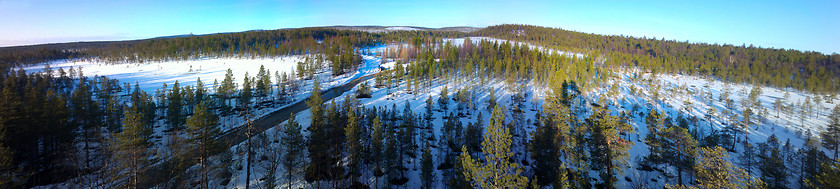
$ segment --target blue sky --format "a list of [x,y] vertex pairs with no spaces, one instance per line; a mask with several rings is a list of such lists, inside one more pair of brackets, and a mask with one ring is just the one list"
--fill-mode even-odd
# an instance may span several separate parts
[[257,29],[270,29],[341,25],[421,26],[427,27],[472,26],[480,27],[508,23],[528,24],[561,28],[589,33],[655,37],[683,41],[715,43],[741,44],[829,53],[840,52],[840,1],[594,1],[500,1],[488,0],[466,1],[444,1],[432,0],[412,2],[404,1],[295,1],[285,0],[263,1],[159,1],[155,0],[137,1],[102,0],[0,0],[0,46],[81,41],[141,39],[163,36],[243,31]]

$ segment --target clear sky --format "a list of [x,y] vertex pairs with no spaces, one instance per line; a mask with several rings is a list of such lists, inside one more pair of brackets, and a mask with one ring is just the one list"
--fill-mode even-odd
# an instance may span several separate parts
[[396,0],[348,1],[296,1],[284,0],[262,1],[233,1],[145,0],[141,1],[119,0],[0,0],[0,46],[9,46],[61,42],[138,39],[187,34],[202,34],[251,30],[343,25],[417,26],[430,27],[467,26],[482,27],[507,23],[527,24],[561,28],[589,33],[655,37],[683,41],[715,43],[742,44],[828,53],[840,52],[840,0],[814,1],[740,1],[725,0],[685,1],[680,0],[656,1],[504,1],[484,0],[466,1],[444,0],[426,0],[414,2]]

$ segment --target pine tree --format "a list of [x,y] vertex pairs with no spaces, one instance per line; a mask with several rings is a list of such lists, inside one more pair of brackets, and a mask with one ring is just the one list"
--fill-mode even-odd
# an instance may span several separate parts
[[217,151],[221,149],[221,145],[217,139],[221,134],[221,133],[218,127],[218,117],[214,113],[210,111],[206,103],[202,102],[195,107],[193,116],[189,117],[186,121],[186,123],[191,143],[198,148],[198,162],[200,166],[200,178],[201,184],[200,188],[208,188],[208,173],[210,172],[208,169],[208,158]]
[[83,169],[91,168],[91,159],[90,144],[102,134],[98,131],[101,125],[101,119],[99,119],[98,103],[90,98],[92,97],[89,85],[86,79],[82,77],[79,82],[71,97],[71,102],[73,109],[72,114],[74,123],[72,124],[81,126],[84,145],[84,162]]
[[699,158],[693,167],[696,172],[697,186],[701,188],[731,189],[742,188],[746,188],[755,184],[749,180],[749,177],[744,170],[740,169],[728,160],[728,152],[724,149],[718,146],[713,147],[704,147],[699,150]]
[[[819,142],[817,138],[812,136],[810,132],[807,132],[804,147],[800,148],[798,153],[801,161],[799,173],[800,177],[798,180],[801,182],[800,186],[806,187],[810,181],[812,183],[816,181],[816,176],[820,174],[821,163],[829,161],[819,146]],[[809,188],[815,188],[814,186]]]
[[285,95],[289,94],[288,88],[289,82],[289,76],[284,72],[280,78],[279,82],[280,86],[279,93]]
[[739,129],[742,131],[740,132],[744,132],[745,138],[747,140],[749,140],[749,133],[747,133],[744,131],[750,130],[751,126],[756,125],[758,125],[753,121],[752,117],[754,116],[754,113],[752,109],[751,108],[747,108],[747,109],[743,111],[743,119],[741,124],[739,125],[743,128]]
[[709,125],[709,133],[711,133],[715,132],[714,127],[713,129],[713,124],[712,119],[716,117],[717,113],[717,109],[713,106],[709,108],[706,113],[706,118]]
[[297,122],[294,114],[292,113],[289,117],[287,123],[283,125],[282,129],[283,135],[281,139],[281,145],[284,152],[283,160],[282,164],[287,171],[287,180],[289,189],[292,187],[292,176],[297,173],[300,165],[303,164],[303,157],[307,142],[302,133],[302,127]]
[[774,101],[773,106],[773,108],[777,113],[776,117],[780,117],[779,116],[780,111],[784,109],[784,103],[782,99],[783,98],[778,98]]
[[399,153],[399,143],[397,139],[396,133],[388,132],[386,134],[386,138],[384,156],[386,166],[385,167],[385,172],[389,181],[392,181],[398,179],[398,176],[402,174],[402,161],[401,156]]
[[780,148],[780,144],[778,139],[774,134],[767,138],[766,142],[758,145],[758,156],[759,162],[757,162],[761,173],[761,177],[764,182],[766,182],[768,188],[787,188],[787,170]]
[[697,143],[688,132],[688,130],[682,127],[672,126],[671,127],[664,129],[661,134],[664,140],[667,153],[663,154],[668,164],[676,168],[678,173],[679,185],[684,186],[682,174],[684,172],[690,171],[694,163],[694,160],[697,154],[696,149]]
[[836,105],[829,117],[829,123],[826,127],[825,131],[821,132],[822,141],[822,145],[826,148],[834,152],[833,157],[835,161],[840,161],[838,158],[838,151],[840,151],[840,105]]
[[310,182],[317,182],[328,178],[329,172],[328,168],[331,164],[328,154],[329,148],[328,139],[329,136],[326,124],[327,122],[325,118],[323,98],[321,96],[321,89],[317,77],[313,82],[313,87],[310,98],[306,102],[309,108],[311,116],[311,123],[308,129],[310,133],[308,140],[310,142],[308,148],[310,162],[306,170],[305,179]]
[[438,102],[441,108],[441,109],[446,110],[448,109],[448,106],[449,98],[447,86],[444,86],[440,93],[440,98],[439,96]]
[[434,164],[431,153],[430,147],[428,142],[426,142],[425,149],[423,152],[421,162],[421,178],[423,181],[423,187],[426,188],[434,188],[431,184],[435,183]]
[[495,93],[495,89],[493,88],[488,89],[490,90],[488,97],[488,104],[487,109],[488,111],[492,111],[492,110],[496,105],[497,107],[497,101]]
[[[11,148],[6,146],[6,125],[2,123],[4,122],[6,117],[0,117],[0,187],[11,188],[14,186],[14,180],[16,176],[14,157],[14,153]],[[0,99],[2,101],[7,99]],[[7,87],[3,90],[7,89],[9,88]]]
[[819,185],[824,188],[840,188],[840,174],[840,163],[836,162],[828,162],[822,163],[822,173],[816,176],[816,180]]
[[136,104],[126,110],[123,118],[122,119],[123,128],[121,133],[115,134],[119,143],[117,145],[119,162],[121,162],[122,168],[127,170],[123,176],[129,180],[124,187],[129,188],[138,188],[139,184],[139,179],[142,178],[141,169],[148,164],[148,157],[147,150],[151,145],[150,141],[152,130],[146,127],[145,115],[144,115],[139,106],[141,104]]
[[[444,116],[445,118],[444,125],[440,129],[441,136],[439,138],[439,145],[442,151],[440,155],[444,158],[443,163],[450,165],[455,164],[455,159],[457,159],[457,146],[460,146],[458,138],[459,137],[457,131],[456,127],[457,123],[457,118],[454,114],[450,112],[449,116]],[[448,178],[452,176],[451,169],[449,169],[444,172],[444,176]]]
[[433,102],[431,95],[430,95],[425,102],[426,106],[425,107],[425,119],[428,121],[434,120],[433,112],[433,106],[432,108]]
[[346,98],[343,105],[339,106],[335,101],[331,101],[325,112],[326,118],[327,118],[326,131],[327,140],[323,141],[328,144],[327,158],[327,162],[329,162],[327,171],[327,180],[330,180],[333,188],[337,187],[338,181],[344,179],[347,172],[344,166],[345,162],[346,162],[343,155],[345,147],[345,140],[343,127],[347,125],[347,121],[348,119],[347,114],[352,106],[348,103],[350,98]]
[[346,149],[347,155],[347,166],[349,171],[350,179],[351,183],[354,183],[357,176],[361,174],[362,158],[361,159],[362,154],[361,137],[361,132],[358,121],[359,122],[354,109],[350,107],[350,109],[347,113],[348,117],[347,122],[347,126],[344,127],[344,132]]
[[555,144],[557,137],[557,130],[552,126],[550,122],[544,125],[540,124],[536,121],[537,127],[532,134],[532,138],[530,143],[531,159],[534,161],[533,165],[534,174],[537,180],[537,185],[544,186],[553,183],[558,177],[560,173],[560,165],[562,162],[560,161],[561,153],[560,149],[558,149],[559,145]]
[[0,92],[0,187],[10,188],[14,186],[15,183],[13,179],[17,176],[15,168],[15,159],[16,153],[12,143],[14,136],[9,136],[10,132],[14,133],[16,131],[9,131],[15,129],[20,130],[22,120],[24,115],[21,109],[21,101],[16,93],[9,83],[15,83],[9,81],[14,78],[7,78],[7,84],[2,88],[2,92]]
[[379,116],[377,115],[372,122],[372,128],[373,130],[371,138],[371,154],[370,154],[373,159],[374,164],[374,168],[373,173],[375,177],[375,186],[379,187],[378,186],[378,179],[384,174],[383,167],[383,160],[384,162],[383,153],[386,133],[382,126],[382,122],[380,120]]
[[[620,121],[620,117],[609,115],[609,110],[604,107],[597,107],[594,114],[587,118],[586,121],[591,130],[591,134],[589,142],[590,154],[600,154],[590,157],[591,164],[595,170],[599,170],[601,178],[604,182],[605,188],[615,188],[614,184],[618,181],[614,176],[620,174],[622,168],[627,162],[628,156],[628,150],[633,142],[621,138],[619,133],[632,133],[633,131],[628,124]],[[602,97],[598,104],[605,104]]]
[[665,162],[664,157],[666,153],[664,145],[663,140],[659,134],[664,128],[664,120],[661,115],[656,110],[652,109],[645,118],[645,122],[647,126],[648,130],[647,136],[645,138],[645,142],[648,146],[650,154],[645,157],[645,161],[650,162],[654,164],[660,164]]
[[484,131],[483,124],[482,119],[483,121],[483,116],[480,110],[477,118],[477,122],[468,125],[465,131],[465,135],[464,146],[465,144],[472,155],[477,155],[476,153],[480,151]]
[[478,161],[473,159],[466,150],[466,146],[462,146],[461,161],[464,170],[462,173],[472,185],[473,187],[490,188],[524,188],[528,183],[528,179],[522,175],[522,170],[518,163],[512,163],[508,160],[514,155],[511,151],[512,136],[504,125],[504,116],[500,107],[496,106],[494,109],[482,143],[482,149],[485,155],[483,161]]
[[755,164],[756,154],[756,149],[748,140],[744,140],[742,143],[743,147],[743,151],[739,157],[739,162],[742,167],[747,170],[746,171],[747,175],[751,177],[753,173],[752,168],[756,166]]

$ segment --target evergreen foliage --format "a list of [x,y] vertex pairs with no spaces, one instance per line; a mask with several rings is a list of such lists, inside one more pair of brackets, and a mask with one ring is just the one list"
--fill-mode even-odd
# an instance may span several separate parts
[[508,130],[504,125],[505,117],[497,105],[494,109],[482,143],[482,148],[484,155],[484,161],[479,161],[472,158],[468,153],[465,146],[462,146],[461,160],[464,170],[462,173],[467,179],[473,187],[488,188],[504,188],[508,187],[515,188],[522,188],[526,187],[528,183],[528,179],[522,175],[522,170],[519,164],[512,163],[508,160],[513,154],[511,150],[512,137]]

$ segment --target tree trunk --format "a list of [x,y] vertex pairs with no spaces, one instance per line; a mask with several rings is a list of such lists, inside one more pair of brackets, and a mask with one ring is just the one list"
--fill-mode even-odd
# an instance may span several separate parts
[[685,186],[683,185],[682,172],[682,168],[680,168],[678,169],[678,173],[679,185],[681,186]]
[[205,176],[206,175],[205,172],[204,158],[202,154],[199,158],[200,170],[200,188],[203,189],[205,188],[206,179]]
[[133,158],[132,158],[134,163],[133,164],[133,172],[134,176],[133,181],[133,188],[138,188],[138,168],[139,166],[137,162],[138,157],[136,151],[137,153],[136,148],[133,152]]
[[250,173],[251,165],[250,167],[251,159],[251,142],[250,135],[247,135],[248,138],[246,150],[246,183],[245,188],[248,189],[250,188]]
[[732,151],[734,151],[734,148],[737,142],[737,133],[739,132],[735,131],[734,130],[733,142],[730,149]]
[[[291,189],[292,179],[292,172],[291,167],[288,167],[287,173],[288,179],[288,189]],[[291,163],[288,164],[291,165]],[[288,156],[288,151],[287,154]]]

